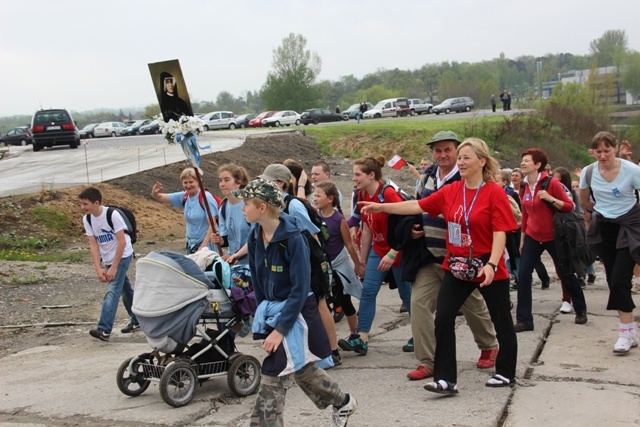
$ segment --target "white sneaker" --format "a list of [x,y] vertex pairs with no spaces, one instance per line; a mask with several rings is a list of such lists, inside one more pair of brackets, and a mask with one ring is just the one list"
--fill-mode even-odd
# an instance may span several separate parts
[[638,346],[638,341],[637,336],[633,335],[629,335],[625,334],[626,335],[620,335],[614,347],[613,353],[626,353],[630,351],[630,349]]
[[640,294],[640,282],[638,282],[634,284],[631,290],[632,293],[635,294]]
[[560,308],[560,312],[566,314],[570,313],[572,310],[572,306],[569,302],[565,301],[563,301],[561,306]]
[[353,414],[356,410],[358,405],[356,399],[350,394],[348,394],[349,398],[348,402],[340,408],[334,407],[332,417],[332,427],[343,427],[347,426],[349,416]]

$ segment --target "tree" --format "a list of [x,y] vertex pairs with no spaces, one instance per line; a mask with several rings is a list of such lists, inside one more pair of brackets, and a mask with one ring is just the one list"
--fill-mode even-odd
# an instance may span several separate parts
[[291,33],[282,40],[282,45],[274,49],[272,63],[273,71],[268,73],[266,81],[261,92],[262,98],[267,108],[276,109],[291,109],[299,111],[318,102],[319,98],[319,90],[313,85],[321,69],[321,60],[318,54],[306,49],[307,41],[303,35]]
[[632,95],[636,98],[640,97],[640,52],[631,52],[627,57],[626,63],[623,69],[623,75],[622,77],[623,87],[631,92]]
[[148,104],[144,109],[143,116],[145,118],[152,118],[157,115],[160,115],[160,108],[158,103]]
[[590,51],[595,67],[602,67],[614,65],[620,66],[624,55],[628,50],[628,38],[624,30],[607,30],[600,38],[593,40],[590,44]]

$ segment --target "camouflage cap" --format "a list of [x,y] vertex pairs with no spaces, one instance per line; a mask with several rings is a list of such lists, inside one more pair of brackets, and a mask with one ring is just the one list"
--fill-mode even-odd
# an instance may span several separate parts
[[432,139],[432,140],[426,143],[429,147],[433,147],[435,143],[443,141],[452,141],[457,147],[461,142],[455,133],[451,131],[439,131]]
[[283,194],[281,189],[275,182],[268,180],[259,178],[249,183],[244,189],[238,190],[232,190],[233,195],[241,199],[258,198],[267,203],[277,207],[282,207]]

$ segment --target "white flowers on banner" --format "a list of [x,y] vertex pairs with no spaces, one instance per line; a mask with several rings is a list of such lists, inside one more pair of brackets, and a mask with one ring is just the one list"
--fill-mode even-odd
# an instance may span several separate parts
[[153,118],[158,121],[161,131],[165,139],[171,144],[179,142],[184,138],[187,139],[193,136],[199,135],[204,132],[204,123],[200,118],[192,116],[182,116],[177,120],[171,119],[166,123],[161,116],[156,116]]

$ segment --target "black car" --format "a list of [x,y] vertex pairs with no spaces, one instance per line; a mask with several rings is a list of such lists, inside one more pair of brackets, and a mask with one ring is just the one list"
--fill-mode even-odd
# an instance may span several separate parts
[[31,127],[33,138],[33,151],[36,152],[45,147],[51,147],[59,145],[68,145],[73,149],[77,148],[80,142],[79,133],[71,115],[66,109],[50,109],[48,110],[40,110],[35,113],[32,119]]
[[28,127],[24,126],[25,127],[20,127],[9,130],[5,135],[0,136],[0,141],[6,145],[20,145],[25,146],[33,142],[31,133]]
[[129,125],[123,129],[122,128],[120,136],[134,135],[138,135],[141,133],[140,130],[141,127],[150,123],[153,120],[147,119],[144,120],[138,120]]
[[158,120],[154,120],[149,123],[140,127],[139,129],[139,133],[142,134],[157,134],[161,132],[160,127]]
[[305,110],[302,114],[300,119],[302,124],[307,125],[311,123],[316,124],[327,122],[334,122],[339,121],[348,120],[348,117],[346,117],[341,114],[335,113],[327,109],[316,108],[314,109]]
[[99,124],[100,123],[96,123],[92,124],[89,124],[79,131],[79,137],[82,139],[91,139],[95,137],[94,130]]
[[244,128],[248,126],[249,121],[257,116],[256,114],[243,114],[245,115],[240,115],[236,117],[235,118],[235,123],[237,128]]

